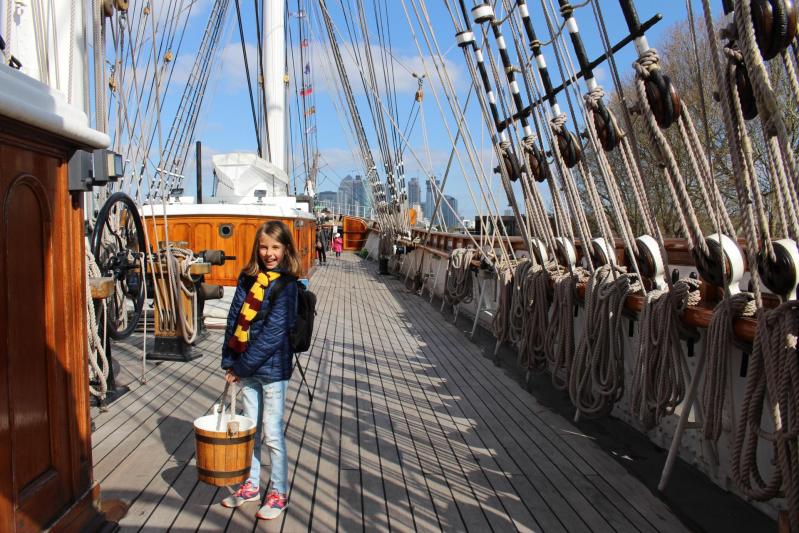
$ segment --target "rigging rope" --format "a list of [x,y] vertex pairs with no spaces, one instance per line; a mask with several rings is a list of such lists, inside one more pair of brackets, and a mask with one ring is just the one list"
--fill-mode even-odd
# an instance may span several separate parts
[[[758,500],[766,500],[779,496],[782,490],[785,494],[791,527],[795,530],[799,521],[799,445],[799,411],[797,407],[799,403],[799,354],[797,350],[797,332],[799,328],[799,302],[792,300],[772,310],[761,310],[758,318],[757,331],[749,361],[746,388],[732,446],[732,476],[737,486],[748,497]],[[770,479],[764,479],[758,463],[758,445],[761,439],[771,443],[777,468]],[[764,430],[762,423],[764,412],[770,415],[773,428]]]
[[574,332],[574,319],[576,311],[576,289],[578,284],[586,284],[588,277],[582,269],[576,269],[573,273],[562,267],[551,273],[553,284],[553,294],[552,315],[546,332],[544,350],[553,385],[557,390],[567,390],[569,383],[575,351]]
[[624,384],[623,310],[627,296],[640,290],[640,282],[636,275],[626,274],[614,265],[602,265],[594,270],[589,278],[585,294],[585,316],[584,330],[573,359],[569,381],[569,394],[578,416],[598,417],[608,415],[616,402],[623,396]]
[[686,383],[689,373],[679,333],[680,318],[685,308],[698,304],[700,299],[699,280],[688,278],[684,278],[675,283],[669,290],[657,289],[648,292],[639,320],[639,340],[634,360],[633,376],[631,384],[631,406],[632,414],[637,417],[647,429],[657,426],[664,417],[673,413],[676,407],[683,402],[687,390]]
[[[106,330],[105,325],[108,319],[106,302],[104,299],[101,304],[103,321],[103,338],[98,332],[99,328],[95,306],[93,301],[89,279],[102,277],[102,275],[93,255],[90,251],[90,247],[87,242],[85,246],[86,278],[86,306],[87,328],[90,381],[89,392],[103,401],[107,393],[107,383],[110,370],[105,351],[105,340]],[[98,389],[91,385],[91,381],[97,381]]]
[[463,303],[470,303],[473,299],[473,286],[471,274],[471,262],[477,253],[473,248],[459,248],[453,250],[450,255],[447,266],[444,297],[447,303],[453,306]]

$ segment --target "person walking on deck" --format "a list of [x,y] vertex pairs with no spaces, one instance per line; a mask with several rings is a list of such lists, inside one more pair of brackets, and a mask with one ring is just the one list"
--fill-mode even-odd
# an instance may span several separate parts
[[293,371],[291,346],[289,333],[296,319],[297,283],[285,283],[273,302],[269,298],[279,278],[297,279],[301,274],[300,261],[291,231],[282,221],[271,221],[261,225],[256,232],[250,259],[240,275],[228,316],[222,352],[222,367],[226,372],[225,378],[228,383],[240,383],[242,391],[243,414],[256,422],[255,443],[249,477],[236,492],[221,502],[224,507],[233,508],[248,502],[260,500],[261,443],[263,434],[270,454],[271,469],[269,489],[265,501],[256,514],[259,519],[275,519],[286,509],[288,501],[288,468],[283,423],[286,388]]
[[318,263],[320,265],[327,262],[326,261],[327,237],[323,229],[317,229],[316,242],[316,248]]
[[332,242],[332,249],[335,253],[337,258],[341,256],[341,253],[343,249],[343,240],[340,233],[336,233],[334,238]]

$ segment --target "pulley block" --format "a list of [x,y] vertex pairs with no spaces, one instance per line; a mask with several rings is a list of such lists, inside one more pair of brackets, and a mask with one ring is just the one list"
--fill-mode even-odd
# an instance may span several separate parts
[[527,156],[527,163],[532,177],[535,181],[540,183],[545,181],[549,176],[549,167],[547,164],[545,155],[541,149],[534,145],[529,145],[526,150]]
[[555,237],[555,243],[556,247],[555,252],[557,263],[571,270],[576,264],[576,260],[577,260],[575,248],[568,238],[564,237]]
[[797,10],[792,0],[753,0],[751,4],[751,16],[757,42],[763,59],[768,60],[772,59],[789,46],[796,36],[797,28]]
[[666,129],[672,125],[679,117],[681,113],[681,100],[674,86],[671,82],[669,77],[665,75],[658,69],[650,72],[649,76],[645,81],[645,89],[648,103],[654,114],[656,121],[660,128]]
[[758,114],[755,96],[748,72],[742,61],[736,65],[735,78],[736,87],[741,108],[742,114],[745,120],[753,120]]
[[637,249],[637,253],[635,257],[639,272],[642,278],[649,279],[652,283],[652,289],[659,290],[666,288],[665,274],[666,276],[666,270],[657,241],[651,235],[643,235],[636,238]]
[[612,151],[618,144],[620,137],[620,133],[615,118],[605,105],[601,100],[597,103],[597,107],[593,113],[593,120],[601,145],[606,152]]
[[548,261],[549,255],[547,251],[546,246],[542,240],[536,238],[532,238],[531,243],[532,253],[539,264],[544,265]]
[[[518,160],[515,154],[509,149],[501,149],[502,157],[502,162],[509,176],[510,180],[514,182],[518,180],[521,174],[521,168]],[[498,167],[495,171],[500,172]]]
[[557,134],[557,141],[559,150],[568,169],[577,165],[582,158],[582,148],[578,139],[573,133],[564,128],[562,128]]
[[595,266],[604,265],[611,265],[616,263],[615,249],[604,239],[600,237],[592,240],[589,249],[589,253],[592,261]]
[[762,250],[758,253],[757,260],[760,277],[767,288],[772,292],[787,300],[796,299],[797,284],[799,286],[799,249],[795,240],[789,239],[782,239],[773,242],[775,259],[771,260]]
[[706,242],[709,249],[709,255],[704,257],[696,249],[695,258],[697,269],[702,279],[712,285],[723,288],[727,297],[740,292],[739,284],[744,272],[744,259],[740,249],[735,241],[725,235],[713,234],[706,238]]

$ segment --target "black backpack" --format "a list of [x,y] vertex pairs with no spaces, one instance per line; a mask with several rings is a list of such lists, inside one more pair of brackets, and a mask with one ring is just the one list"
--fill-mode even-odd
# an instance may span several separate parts
[[294,353],[304,352],[309,349],[312,341],[316,301],[316,295],[295,278],[281,276],[276,282],[276,286],[269,292],[269,307],[257,313],[253,321],[264,319],[273,306],[277,298],[285,287],[290,283],[296,283],[298,289],[296,321],[289,334],[290,345]]

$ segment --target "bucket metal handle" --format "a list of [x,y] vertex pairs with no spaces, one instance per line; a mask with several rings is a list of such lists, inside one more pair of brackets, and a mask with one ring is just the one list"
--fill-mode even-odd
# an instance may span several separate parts
[[216,427],[216,431],[221,431],[221,427],[225,412],[225,400],[227,395],[230,394],[230,400],[231,410],[230,419],[227,426],[227,432],[229,437],[238,433],[239,429],[239,422],[235,420],[236,416],[236,396],[235,383],[232,388],[230,383],[226,381],[222,396],[221,402],[218,409],[218,415]]

